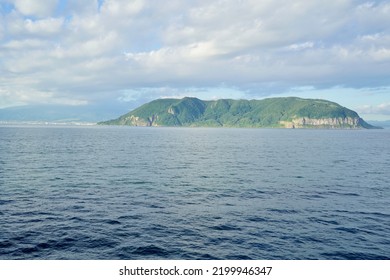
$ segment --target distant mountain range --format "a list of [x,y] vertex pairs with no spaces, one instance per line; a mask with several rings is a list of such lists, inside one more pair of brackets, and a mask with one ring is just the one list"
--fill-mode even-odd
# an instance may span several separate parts
[[123,105],[121,106],[117,104],[105,104],[103,105],[91,105],[77,106],[55,105],[35,105],[11,107],[0,109],[0,121],[5,122],[65,122],[97,122],[116,117],[119,113],[124,113],[128,111],[128,107]]
[[305,99],[294,97],[272,98],[260,100],[241,100],[223,99],[212,101],[205,101],[195,98],[186,97],[182,99],[158,99],[143,105],[136,109],[113,120],[98,123],[104,125],[154,126],[178,126],[201,127],[267,127],[290,128],[367,128],[367,129],[378,128],[367,123],[355,112],[336,103],[325,100],[313,99]]
[[374,126],[386,128],[390,128],[390,120],[385,120],[387,121],[370,121],[370,124],[374,125]]

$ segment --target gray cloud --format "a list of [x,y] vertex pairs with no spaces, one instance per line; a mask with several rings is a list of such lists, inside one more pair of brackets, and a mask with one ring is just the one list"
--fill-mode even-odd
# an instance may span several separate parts
[[280,1],[231,0],[209,1],[106,0],[99,6],[97,1],[70,1],[59,11],[58,1],[23,1],[8,1],[12,9],[2,6],[0,21],[0,98],[0,106],[22,103],[44,102],[80,104],[108,99],[122,98],[125,91],[127,100],[132,93],[135,99],[147,95],[155,96],[162,92],[166,95],[177,95],[178,91],[190,88],[233,88],[251,96],[261,96],[298,87],[311,86],[318,88],[342,86],[351,88],[389,86],[390,52],[390,4],[386,1],[373,1],[369,2],[346,0]]

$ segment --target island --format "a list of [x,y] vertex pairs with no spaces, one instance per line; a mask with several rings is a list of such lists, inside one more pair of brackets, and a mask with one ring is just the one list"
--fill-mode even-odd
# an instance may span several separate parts
[[180,99],[158,99],[143,105],[116,119],[97,123],[100,125],[117,125],[140,126],[157,127],[155,126],[174,127],[228,127],[251,128],[309,128],[370,129],[379,128],[366,123],[356,112],[330,101],[318,99],[306,99],[295,97],[290,97],[270,98],[259,100],[243,100],[223,99],[207,101],[192,97],[187,97]]

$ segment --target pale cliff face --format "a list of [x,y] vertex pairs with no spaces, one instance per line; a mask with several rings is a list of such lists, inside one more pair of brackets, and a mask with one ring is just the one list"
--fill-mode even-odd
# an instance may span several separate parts
[[[342,128],[357,129],[361,128],[361,119],[348,117],[344,118],[327,118],[317,119],[302,117],[296,118],[290,121],[279,121],[280,125],[285,128]],[[154,115],[146,120],[136,116],[132,115],[123,120],[124,124],[135,126],[158,126],[156,122],[159,116]]]
[[154,115],[150,117],[146,120],[142,118],[132,115],[128,117],[127,117],[124,119],[123,119],[122,123],[126,125],[137,126],[158,126],[156,123],[158,116],[156,115]]
[[300,118],[296,118],[291,121],[281,121],[280,123],[283,127],[290,128],[296,128],[315,127],[322,128],[320,127],[327,128],[360,128],[360,124],[361,118],[353,118],[349,117],[343,118],[333,118],[315,119],[302,117]]
[[124,118],[122,122],[126,125],[139,126],[148,126],[148,122],[147,122],[139,117],[137,117],[133,115],[130,116],[125,118]]

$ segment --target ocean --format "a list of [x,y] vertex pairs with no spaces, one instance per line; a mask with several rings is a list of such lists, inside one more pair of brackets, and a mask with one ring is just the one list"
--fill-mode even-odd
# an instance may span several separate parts
[[88,260],[177,259],[189,260],[226,259],[232,260],[245,259],[295,260],[306,259],[334,260],[341,259],[390,259],[390,130],[237,129],[213,128],[157,128],[90,126],[32,126],[2,125],[0,129],[0,259]]

